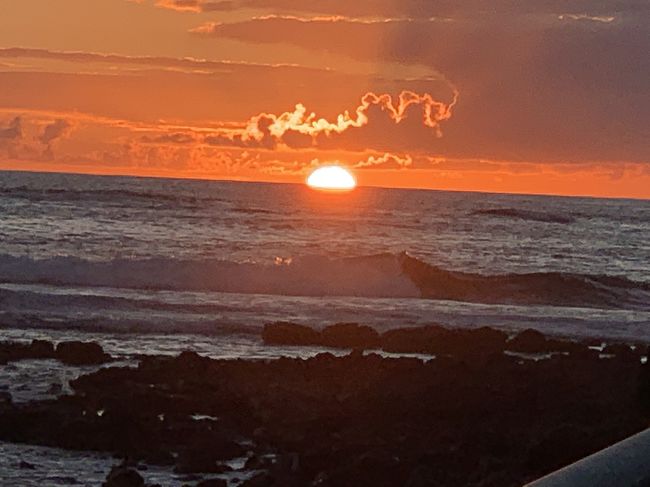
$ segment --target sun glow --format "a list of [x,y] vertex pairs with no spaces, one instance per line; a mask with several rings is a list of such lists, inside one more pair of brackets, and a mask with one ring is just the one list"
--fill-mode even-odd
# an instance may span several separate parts
[[356,181],[354,177],[349,171],[342,167],[333,165],[334,166],[325,166],[318,168],[311,173],[307,180],[307,185],[315,189],[332,190],[353,190],[356,186]]

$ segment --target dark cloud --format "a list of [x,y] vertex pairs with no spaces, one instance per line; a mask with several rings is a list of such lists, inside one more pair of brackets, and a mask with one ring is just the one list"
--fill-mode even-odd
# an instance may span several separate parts
[[168,133],[152,136],[142,136],[141,141],[145,143],[160,144],[188,144],[197,142],[197,139],[195,135],[191,133],[180,132]]
[[370,17],[410,17],[417,18],[441,16],[454,17],[461,17],[495,15],[521,15],[559,13],[568,13],[598,15],[624,12],[637,13],[650,11],[650,6],[646,0],[496,0],[489,1],[481,0],[359,0],[355,1],[343,0],[236,0],[230,1],[208,0],[159,0],[156,4],[161,7],[199,12],[239,9],[263,9],[271,11]]
[[160,56],[133,56],[77,51],[58,51],[34,48],[10,47],[12,48],[0,48],[0,58],[22,58],[51,59],[79,63],[101,63],[113,65],[133,65],[166,68],[183,68],[194,71],[199,70],[206,72],[228,72],[236,70],[246,70],[252,74],[264,70],[276,68],[280,70],[293,71],[310,71],[318,73],[322,70],[287,64],[271,64],[225,61],[221,61],[187,58],[179,58]]
[[70,130],[72,126],[69,122],[63,119],[58,119],[48,125],[46,125],[42,133],[39,137],[39,140],[44,144],[48,145],[57,139],[62,137],[66,135]]
[[0,143],[4,142],[7,143],[16,141],[22,138],[23,134],[23,125],[21,117],[17,116],[8,122],[6,126],[0,125]]
[[158,0],[156,3],[157,6],[174,10],[183,11],[208,12],[229,11],[238,7],[237,2],[228,0]]
[[[329,145],[358,145],[377,140],[382,147],[366,146],[381,150],[406,149],[434,151],[452,157],[483,157],[508,160],[583,161],[627,160],[641,162],[650,161],[650,94],[647,81],[650,77],[650,31],[649,2],[547,2],[536,4],[529,2],[496,2],[494,10],[505,14],[449,20],[420,17],[386,20],[369,20],[346,18],[298,18],[290,16],[268,16],[235,23],[207,25],[195,31],[200,34],[257,43],[292,44],[315,50],[325,50],[368,61],[426,65],[451,81],[460,90],[460,100],[442,138],[437,141],[419,127],[414,132],[372,124],[357,131],[334,136],[319,142]],[[566,15],[567,11],[586,12]],[[536,15],[523,15],[530,10]]]

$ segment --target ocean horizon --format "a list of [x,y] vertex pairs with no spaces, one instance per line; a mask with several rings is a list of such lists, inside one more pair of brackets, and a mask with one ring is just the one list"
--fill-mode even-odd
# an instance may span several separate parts
[[[34,173],[5,172],[0,182],[2,250],[0,254],[0,293],[5,304],[0,319],[3,328],[41,328],[95,332],[172,333],[223,335],[234,333],[258,336],[264,323],[276,320],[293,320],[320,327],[337,321],[354,321],[383,329],[434,323],[459,327],[494,326],[512,330],[533,327],[552,334],[577,337],[599,336],[650,341],[650,283],[648,279],[650,252],[644,237],[650,229],[650,203],[639,200],[611,200],[607,205],[590,198],[405,190],[361,187],[350,193],[330,194],[296,185]],[[598,247],[580,243],[597,235]]]

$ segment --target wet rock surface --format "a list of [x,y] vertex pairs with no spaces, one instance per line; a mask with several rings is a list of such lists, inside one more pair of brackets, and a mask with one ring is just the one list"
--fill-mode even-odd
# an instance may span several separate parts
[[70,365],[95,365],[104,363],[110,361],[111,357],[103,351],[102,347],[98,343],[90,342],[70,341],[72,342],[61,342],[56,346],[55,357],[63,363]]
[[84,342],[76,341],[60,342],[56,346],[51,342],[43,340],[34,340],[30,343],[0,342],[0,364],[5,364],[16,361],[34,359],[55,359],[67,365],[96,365],[105,363],[111,361],[112,357],[104,351],[100,344],[92,342]]
[[[650,410],[650,370],[640,362],[640,352],[629,347],[610,347],[607,359],[581,345],[571,345],[570,351],[552,354],[544,360],[529,360],[502,353],[508,346],[507,335],[492,329],[449,333],[438,328],[387,333],[377,337],[384,347],[399,351],[426,343],[419,351],[436,351],[436,358],[426,362],[412,358],[385,358],[357,350],[341,358],[324,352],[313,358],[264,361],[210,359],[188,351],[176,357],[142,356],[138,368],[104,368],[72,381],[73,395],[51,400],[19,404],[0,402],[0,440],[100,452],[154,465],[168,465],[180,474],[217,474],[231,470],[227,462],[241,457],[259,473],[239,484],[247,486],[479,486],[518,486],[647,427]],[[557,345],[535,337],[535,346],[521,347],[541,353],[556,352]],[[350,341],[374,339],[361,328],[348,327]],[[138,483],[136,475],[122,472],[125,480]],[[220,479],[209,479],[216,486]]]
[[145,483],[143,478],[136,470],[124,465],[119,465],[112,468],[107,477],[106,481],[102,487],[145,487]]
[[[263,339],[267,345],[314,345],[333,348],[371,350],[375,349],[393,353],[409,353],[435,355],[483,355],[507,351],[531,354],[558,353],[589,353],[589,343],[547,337],[537,330],[527,329],[510,336],[506,332],[488,327],[463,329],[459,328],[448,328],[435,324],[418,327],[392,329],[380,334],[372,328],[354,323],[338,323],[319,330],[300,324],[285,322],[267,323],[264,328]],[[630,357],[635,355],[627,344],[613,344],[607,347],[615,354],[628,353]]]
[[55,354],[54,346],[51,342],[39,340],[34,340],[29,344],[10,342],[0,342],[0,364],[4,364],[15,361],[31,359],[47,359],[54,358]]

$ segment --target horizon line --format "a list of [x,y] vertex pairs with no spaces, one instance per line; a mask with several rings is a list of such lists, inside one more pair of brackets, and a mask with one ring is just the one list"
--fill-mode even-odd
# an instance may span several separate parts
[[[218,177],[202,177],[175,175],[175,176],[151,174],[146,175],[123,173],[107,173],[59,170],[0,168],[0,172],[40,174],[54,174],[101,177],[177,180],[222,182],[231,183],[273,184],[303,186],[307,187],[306,182],[278,181],[222,178]],[[590,194],[539,193],[477,190],[409,187],[398,186],[364,185],[360,184],[354,189],[362,189],[366,188],[377,189],[411,191],[423,191],[499,195],[549,197],[615,200],[650,201],[650,197],[620,196],[602,196]]]

